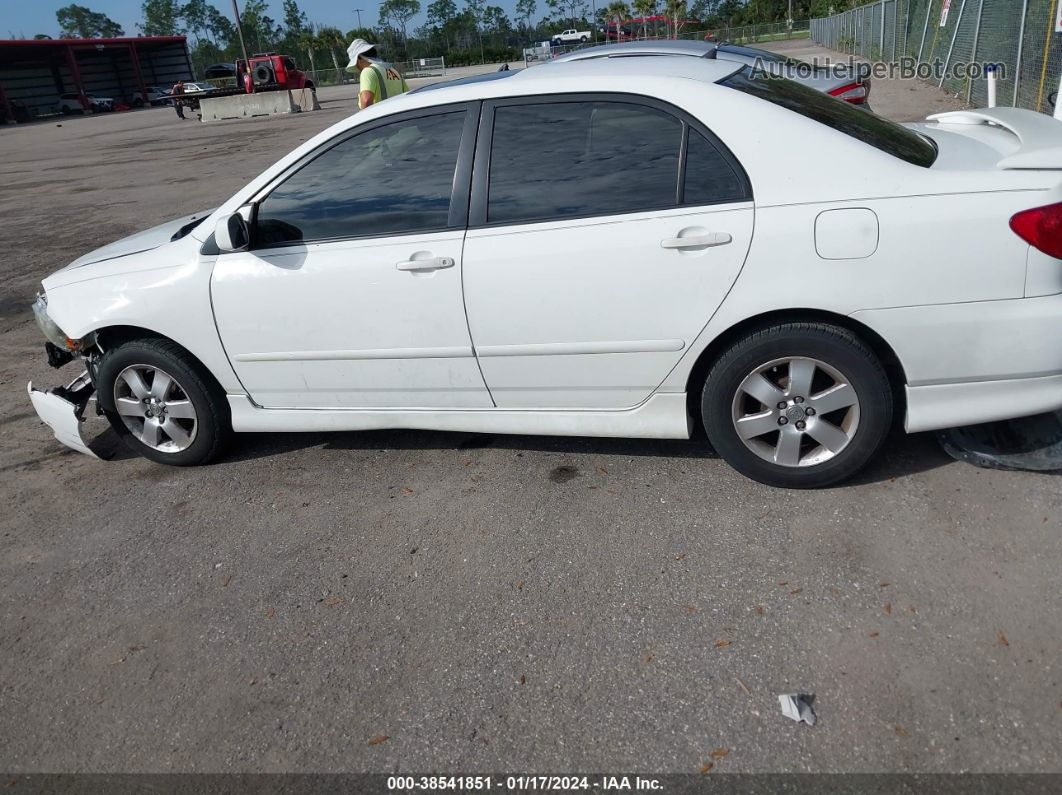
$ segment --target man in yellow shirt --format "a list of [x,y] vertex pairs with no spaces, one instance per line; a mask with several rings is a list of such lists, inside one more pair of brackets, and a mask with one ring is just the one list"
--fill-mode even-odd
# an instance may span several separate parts
[[349,63],[347,67],[348,72],[359,71],[359,109],[363,109],[386,99],[408,91],[408,84],[391,65],[377,58],[375,46],[362,39],[355,39],[348,48]]

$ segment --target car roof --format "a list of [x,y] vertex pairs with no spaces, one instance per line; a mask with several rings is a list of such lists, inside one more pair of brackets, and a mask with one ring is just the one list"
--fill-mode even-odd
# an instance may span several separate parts
[[536,78],[555,80],[568,79],[576,82],[585,77],[615,77],[626,85],[634,78],[678,78],[713,83],[720,81],[746,67],[732,61],[721,61],[709,58],[658,57],[654,55],[633,54],[622,57],[591,58],[580,60],[547,62],[518,73],[520,80],[529,82]]
[[488,82],[514,76],[523,70],[507,70],[505,71],[499,71],[433,83],[418,87],[409,92],[412,94],[456,86]]
[[717,47],[717,43],[695,40],[652,40],[600,45],[576,50],[554,59],[554,62],[566,62],[602,58],[635,56],[672,55],[713,58]]
[[[620,58],[592,58],[570,61],[549,61],[526,69],[489,73],[432,84],[407,93],[403,96],[419,96],[428,91],[439,92],[438,103],[528,93],[576,92],[584,88],[580,82],[590,78],[617,78],[623,88],[628,86],[632,78],[679,78],[711,83],[722,80],[746,67],[733,61],[718,61],[706,58],[692,61],[688,58],[659,57],[647,55],[632,55]],[[504,89],[500,91],[488,90],[495,86]],[[402,96],[387,102],[402,101]]]

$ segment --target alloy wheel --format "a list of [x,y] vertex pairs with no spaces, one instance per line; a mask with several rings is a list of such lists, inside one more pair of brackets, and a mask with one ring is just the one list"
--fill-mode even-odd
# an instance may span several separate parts
[[789,357],[771,361],[756,368],[742,380],[733,398],[732,411],[733,424],[739,438],[748,449],[762,459],[783,467],[805,467],[820,464],[833,458],[849,446],[859,427],[860,405],[859,398],[849,379],[835,368],[819,360],[805,357]]
[[196,411],[187,393],[175,378],[161,369],[150,365],[132,365],[119,372],[114,384],[114,401],[116,410],[126,428],[142,443],[152,449],[165,453],[176,453],[187,449],[195,440],[198,424]]

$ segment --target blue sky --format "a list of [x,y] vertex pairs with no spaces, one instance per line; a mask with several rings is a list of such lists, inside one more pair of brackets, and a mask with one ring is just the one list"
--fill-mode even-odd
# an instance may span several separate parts
[[[138,34],[136,25],[141,19],[140,9],[142,0],[47,0],[35,2],[24,2],[20,0],[0,0],[0,38],[25,36],[30,37],[37,33],[58,34],[55,10],[74,2],[106,15],[120,24],[128,35]],[[361,19],[365,26],[376,25],[379,0],[299,0],[299,5],[312,21],[320,24],[333,25],[345,31],[357,26],[357,15],[352,9],[362,7]],[[490,4],[502,5],[511,19],[516,0],[490,0]],[[274,19],[282,20],[282,0],[270,0]],[[219,9],[231,17],[231,0],[211,0]],[[540,18],[548,12],[544,0],[539,0],[536,18]],[[424,11],[412,22],[411,29],[424,23]],[[422,7],[426,8],[430,0],[421,0]],[[456,0],[458,7],[463,7],[463,0]],[[244,0],[239,0],[241,10]]]

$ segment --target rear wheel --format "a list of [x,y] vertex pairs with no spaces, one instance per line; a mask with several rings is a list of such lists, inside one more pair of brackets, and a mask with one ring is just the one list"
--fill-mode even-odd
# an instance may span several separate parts
[[151,460],[161,463],[184,466],[207,463],[218,454],[229,433],[228,411],[220,391],[193,358],[179,346],[167,340],[149,338],[126,342],[108,351],[100,362],[96,379],[100,404],[115,431],[132,450]]
[[708,374],[702,395],[702,416],[711,444],[729,464],[742,473],[768,485],[792,488],[816,488],[834,484],[853,476],[877,452],[886,437],[892,420],[892,393],[886,373],[872,351],[847,329],[819,323],[788,323],[769,327],[752,333],[735,343],[719,358]]

